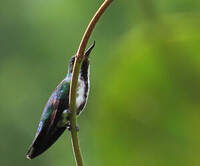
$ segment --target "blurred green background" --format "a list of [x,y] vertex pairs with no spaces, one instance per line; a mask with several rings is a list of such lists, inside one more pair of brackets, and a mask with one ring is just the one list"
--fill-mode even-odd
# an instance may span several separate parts
[[[97,26],[90,41],[96,40],[96,46],[91,58],[91,89],[87,107],[78,120],[80,128],[80,141],[86,166],[200,166],[200,134],[199,130],[200,124],[200,0],[170,0],[166,1],[154,0],[115,0]],[[25,154],[35,134],[42,110],[48,98],[56,86],[66,76],[68,60],[76,51],[83,33],[89,21],[103,0],[33,0],[21,0],[15,1],[7,0],[0,0],[0,7],[0,108],[1,112],[0,121],[0,165],[11,166],[15,165],[26,166],[70,166],[75,165],[69,132],[65,132],[62,136],[46,153],[31,161],[25,159]]]

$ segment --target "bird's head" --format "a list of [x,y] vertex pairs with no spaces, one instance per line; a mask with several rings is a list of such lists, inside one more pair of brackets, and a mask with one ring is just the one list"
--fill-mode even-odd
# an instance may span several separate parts
[[[80,68],[83,68],[83,66],[87,61],[88,63],[89,56],[91,52],[95,45],[95,40],[93,43],[88,49],[85,53],[84,55],[84,59],[82,63],[82,67]],[[68,67],[68,72],[67,76],[70,77],[72,76],[73,67],[75,62],[75,56],[73,56],[70,60]]]

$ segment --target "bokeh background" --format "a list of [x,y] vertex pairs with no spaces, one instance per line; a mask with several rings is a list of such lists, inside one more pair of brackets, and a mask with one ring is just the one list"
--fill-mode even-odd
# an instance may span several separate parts
[[[200,1],[196,0],[116,0],[99,22],[90,41],[96,40],[96,46],[91,57],[91,89],[88,103],[85,111],[81,115],[78,120],[80,128],[80,141],[86,166],[200,166],[200,160],[200,26]],[[71,143],[70,133],[66,132],[46,153],[31,161],[25,159],[25,154],[35,134],[42,110],[51,93],[66,74],[68,61],[76,51],[83,33],[90,19],[103,0],[33,0],[19,0],[15,1],[7,0],[0,0],[0,109],[1,113],[0,120],[0,165],[11,166],[15,165],[26,166],[70,166],[75,165]]]

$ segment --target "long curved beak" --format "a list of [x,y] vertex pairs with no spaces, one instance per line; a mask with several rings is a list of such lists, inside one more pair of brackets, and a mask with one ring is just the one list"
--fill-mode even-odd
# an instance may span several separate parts
[[88,58],[91,52],[95,45],[95,40],[92,45],[88,48],[84,55],[86,59],[87,58]]

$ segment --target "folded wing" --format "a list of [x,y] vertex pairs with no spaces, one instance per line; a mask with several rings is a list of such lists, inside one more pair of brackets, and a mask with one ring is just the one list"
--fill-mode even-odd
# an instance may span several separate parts
[[65,130],[66,129],[66,125],[62,125],[63,117],[62,115],[63,111],[68,109],[69,105],[68,100],[70,83],[65,80],[63,80],[52,94],[49,100],[46,105],[42,115],[41,118],[39,125],[38,130],[32,144],[29,149],[27,153],[27,158],[32,159],[39,155],[48,149],[60,136]]

